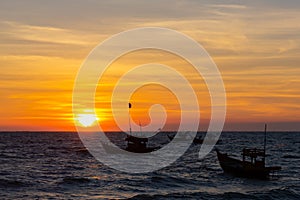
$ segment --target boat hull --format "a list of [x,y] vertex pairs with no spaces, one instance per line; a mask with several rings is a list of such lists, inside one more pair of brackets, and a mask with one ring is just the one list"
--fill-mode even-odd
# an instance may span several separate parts
[[132,152],[135,153],[149,153],[156,150],[157,149],[159,148],[145,147],[138,147],[134,145],[128,145],[126,149],[126,151]]
[[[122,147],[122,150],[129,151],[127,152],[139,153],[148,153],[157,150],[158,148],[147,147],[141,146],[143,147],[129,144],[124,150]],[[103,147],[106,152],[106,153],[113,154],[124,154],[127,153],[123,151],[122,152],[120,148],[116,147],[103,143]]]
[[230,157],[226,154],[221,153],[217,150],[216,149],[218,158],[220,165],[225,173],[228,173],[239,177],[243,177],[257,179],[268,179],[271,171],[279,170],[275,167],[256,166],[249,162],[244,162]]

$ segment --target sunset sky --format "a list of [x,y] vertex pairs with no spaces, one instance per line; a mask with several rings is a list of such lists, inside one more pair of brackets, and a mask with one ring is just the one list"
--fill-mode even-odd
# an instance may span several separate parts
[[[46,130],[75,131],[72,110],[72,91],[77,72],[90,51],[98,44],[112,35],[133,28],[153,26],[169,28],[182,32],[199,42],[211,56],[218,67],[223,79],[227,96],[227,113],[225,130],[263,130],[263,123],[268,123],[271,130],[300,131],[300,0],[276,0],[263,1],[213,0],[175,0],[143,1],[139,0],[109,1],[90,0],[86,1],[72,0],[49,1],[31,0],[0,1],[0,105],[0,130]],[[107,73],[106,79],[102,80],[105,88],[97,89],[96,102],[97,117],[105,130],[117,130],[111,118],[109,94],[118,76],[131,67],[155,61],[180,69],[190,78],[194,87],[198,86],[197,98],[201,98],[201,117],[204,123],[200,130],[205,130],[210,116],[210,102],[206,87],[201,79],[193,77],[188,69],[190,65],[183,60],[165,52],[145,51],[122,56]],[[136,122],[141,121],[143,125],[149,122],[148,116],[143,109],[149,108],[150,104],[163,103],[169,115],[166,127],[169,129],[176,128],[179,118],[177,100],[171,92],[157,85],[147,88],[141,88],[132,98],[135,108],[133,118]],[[164,95],[163,99],[156,98]]]

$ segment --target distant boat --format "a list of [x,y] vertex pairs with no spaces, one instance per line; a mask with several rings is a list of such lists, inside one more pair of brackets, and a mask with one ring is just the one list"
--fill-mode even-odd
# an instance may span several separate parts
[[[202,144],[203,143],[203,139],[200,137],[196,137],[193,139],[193,143],[196,144]],[[175,139],[177,141],[186,141],[189,139],[185,137],[180,137]],[[170,141],[174,139],[175,136],[170,136],[168,133],[167,136],[168,137]]]
[[[193,144],[203,144],[204,140],[201,136],[196,136],[193,140]],[[207,144],[220,144],[221,142],[219,139],[216,143],[213,139],[209,139],[204,143]],[[177,141],[187,141],[187,138],[185,137],[181,137],[183,136],[180,137],[175,139]],[[175,136],[170,136],[168,133],[167,136],[171,142],[171,140],[173,140]]]
[[243,177],[259,179],[268,179],[272,173],[273,173],[282,169],[278,166],[268,167],[265,166],[266,150],[266,131],[267,127],[265,124],[265,132],[264,149],[250,148],[244,148],[242,153],[243,159],[241,160],[236,159],[228,156],[226,153],[221,153],[217,148],[216,150],[219,162],[224,172],[229,173],[236,176]]
[[193,140],[193,143],[196,144],[202,144],[204,140],[203,139],[199,137],[195,137]]

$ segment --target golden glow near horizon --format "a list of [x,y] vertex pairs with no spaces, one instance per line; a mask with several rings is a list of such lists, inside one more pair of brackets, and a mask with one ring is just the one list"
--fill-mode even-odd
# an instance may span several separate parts
[[[300,5],[295,0],[262,2],[257,0],[245,2],[237,1],[184,1],[175,1],[171,4],[167,1],[148,2],[144,1],[137,3],[133,0],[118,2],[105,1],[85,2],[50,2],[46,5],[29,0],[25,2],[19,1],[0,1],[0,69],[0,130],[74,130],[74,121],[78,123],[78,118],[73,119],[72,108],[72,93],[74,81],[81,64],[92,49],[99,43],[112,35],[125,30],[138,27],[157,26],[174,29],[188,35],[199,42],[209,53],[217,65],[222,75],[227,93],[227,116],[225,129],[258,130],[260,124],[267,122],[277,130],[299,130],[300,108],[300,66]],[[96,110],[97,116],[93,117],[83,111],[80,122],[84,126],[94,126],[97,122],[107,130],[117,130],[111,113],[110,96],[114,85],[122,73],[132,67],[150,62],[163,63],[182,71],[194,87],[198,89],[197,95],[201,110],[201,119],[205,128],[210,117],[210,105],[209,94],[201,77],[193,77],[193,72],[184,60],[164,52],[146,51],[144,52],[133,52],[118,59],[106,73],[107,77],[100,81],[96,95]],[[179,120],[178,103],[175,97],[164,88],[155,85],[139,90],[131,97],[136,106],[132,112],[134,122],[142,121],[143,126],[149,122],[148,110],[151,103],[159,102],[167,108],[168,117],[167,126],[170,130],[175,127]]]

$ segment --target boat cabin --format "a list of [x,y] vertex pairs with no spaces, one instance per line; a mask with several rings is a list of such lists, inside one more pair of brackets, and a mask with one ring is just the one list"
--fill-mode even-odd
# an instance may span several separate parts
[[129,135],[128,135],[125,140],[127,141],[127,146],[128,150],[137,149],[142,151],[147,148],[147,146],[148,138],[140,138]]
[[244,148],[242,153],[243,159],[243,163],[249,163],[249,162],[253,165],[257,167],[265,167],[265,158],[266,156],[265,151],[264,149],[250,148]]

